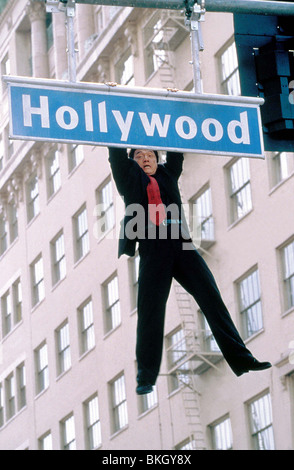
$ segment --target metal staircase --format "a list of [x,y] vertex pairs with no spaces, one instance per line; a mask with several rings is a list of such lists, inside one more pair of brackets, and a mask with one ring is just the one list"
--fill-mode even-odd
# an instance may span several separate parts
[[161,10],[163,11],[153,13],[156,15],[160,15],[156,27],[153,38],[157,37],[157,41],[152,41],[153,50],[159,60],[158,69],[158,73],[162,87],[164,88],[175,87],[175,67],[173,63],[173,52],[186,37],[189,33],[184,23],[184,16],[179,13],[178,11],[174,12],[167,10]]
[[182,395],[183,403],[189,427],[191,447],[196,450],[202,450],[206,449],[204,433],[201,421],[200,394],[197,388],[196,377],[211,368],[217,369],[216,363],[222,359],[222,354],[217,351],[206,350],[205,345],[205,340],[208,331],[198,328],[196,313],[193,309],[191,304],[192,300],[191,296],[185,291],[181,285],[175,282],[174,287],[181,320],[181,325],[183,336],[179,339],[178,343],[173,344],[167,351],[174,355],[178,355],[176,361],[172,361],[168,373],[177,378],[178,383],[182,389]]
[[206,450],[206,446],[201,418],[200,413],[200,395],[194,387],[193,384],[185,385],[182,391],[182,395],[184,407],[190,431],[190,437],[191,447],[195,450]]

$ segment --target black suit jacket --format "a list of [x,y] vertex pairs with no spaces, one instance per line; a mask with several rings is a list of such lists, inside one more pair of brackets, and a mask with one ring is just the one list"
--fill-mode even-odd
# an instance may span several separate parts
[[[126,212],[121,227],[118,253],[119,257],[123,254],[130,256],[134,256],[136,247],[136,239],[131,239],[127,238],[125,229],[128,222],[134,217],[133,213],[128,213],[128,206],[139,204],[146,206],[147,196],[147,186],[149,182],[149,178],[137,163],[128,157],[126,149],[118,148],[109,148],[109,160],[112,170],[113,175],[119,194],[123,197],[126,209]],[[160,172],[160,185],[167,195],[171,202],[178,205],[181,214],[182,224],[185,228],[186,239],[189,239],[189,231],[181,207],[182,203],[178,186],[178,179],[182,172],[183,160],[183,154],[174,152],[167,152],[167,156],[166,163],[158,165],[157,173]]]

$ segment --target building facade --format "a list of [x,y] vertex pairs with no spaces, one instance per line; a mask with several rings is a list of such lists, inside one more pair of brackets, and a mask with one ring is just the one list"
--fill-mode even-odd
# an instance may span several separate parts
[[[123,208],[111,175],[107,148],[59,143],[9,140],[8,88],[1,82],[0,141],[0,449],[59,450],[69,449],[126,450],[211,449],[241,450],[293,449],[294,436],[294,155],[289,153],[267,153],[265,160],[208,155],[185,154],[184,169],[180,183],[188,217],[197,210],[196,244],[212,270],[231,314],[248,347],[261,360],[272,361],[272,370],[235,377],[223,359],[198,306],[178,285],[174,284],[167,305],[163,361],[159,378],[153,393],[142,397],[135,395],[136,376],[135,347],[138,256],[117,258],[117,236]],[[183,12],[140,9],[130,7],[77,5],[74,19],[78,81],[105,83],[110,82],[133,86],[193,90],[190,39]],[[0,59],[2,75],[68,80],[65,13],[46,13],[44,2],[22,0],[1,2],[0,31]],[[205,49],[200,55],[203,93],[240,94],[232,14],[207,13],[202,28]]]

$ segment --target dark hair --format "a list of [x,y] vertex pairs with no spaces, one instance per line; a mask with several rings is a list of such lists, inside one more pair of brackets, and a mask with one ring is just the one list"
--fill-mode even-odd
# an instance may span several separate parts
[[[134,157],[135,151],[138,149],[133,148],[135,149],[131,149],[129,154],[129,158],[134,159]],[[159,159],[159,156],[157,151],[156,150],[152,150],[154,153],[156,157],[158,163]]]

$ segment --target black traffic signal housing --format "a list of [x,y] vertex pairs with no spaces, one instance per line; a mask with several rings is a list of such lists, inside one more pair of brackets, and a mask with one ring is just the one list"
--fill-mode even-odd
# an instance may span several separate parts
[[258,96],[264,98],[265,102],[261,109],[261,113],[265,150],[283,152],[294,152],[294,110],[293,97],[291,93],[291,86],[293,89],[294,71],[294,16],[282,16],[243,14],[234,14],[235,39],[238,56],[241,90],[243,96]]

